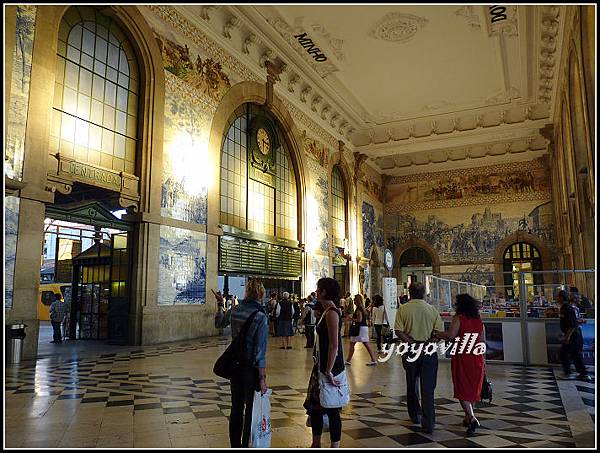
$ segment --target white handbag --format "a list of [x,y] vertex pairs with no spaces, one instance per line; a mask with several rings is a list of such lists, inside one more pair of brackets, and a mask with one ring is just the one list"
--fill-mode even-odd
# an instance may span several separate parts
[[[346,370],[345,369],[333,378],[339,382],[339,386],[330,383],[326,375],[319,370],[319,395],[320,405],[324,408],[340,408],[346,406],[350,400],[350,390],[347,378]],[[316,346],[317,364],[320,364],[320,358],[319,339],[317,333]],[[324,312],[317,326],[320,324],[323,319],[326,312]]]

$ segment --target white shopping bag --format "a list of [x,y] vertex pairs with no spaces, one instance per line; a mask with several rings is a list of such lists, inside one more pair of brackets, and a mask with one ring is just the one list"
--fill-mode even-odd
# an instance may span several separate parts
[[269,397],[273,393],[270,388],[263,396],[260,392],[255,392],[254,397],[252,415],[251,435],[250,444],[251,448],[270,448],[272,432],[271,423],[271,409]]

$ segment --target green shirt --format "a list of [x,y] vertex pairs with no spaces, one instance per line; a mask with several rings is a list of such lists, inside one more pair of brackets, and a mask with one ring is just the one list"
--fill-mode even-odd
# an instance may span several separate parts
[[422,299],[411,299],[410,301],[400,306],[396,314],[395,324],[394,329],[405,333],[410,336],[416,341],[425,341],[429,339],[434,329],[440,331],[444,331],[444,326],[440,315],[436,308],[430,305]]

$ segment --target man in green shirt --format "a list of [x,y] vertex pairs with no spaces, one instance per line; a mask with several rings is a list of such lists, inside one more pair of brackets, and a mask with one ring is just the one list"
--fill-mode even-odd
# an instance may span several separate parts
[[[396,316],[394,328],[398,337],[404,342],[411,344],[411,350],[417,350],[422,347],[421,352],[415,360],[411,351],[402,356],[402,362],[406,373],[407,395],[407,406],[409,415],[413,423],[422,425],[423,432],[431,433],[435,426],[435,417],[434,394],[437,378],[438,361],[437,350],[432,354],[424,354],[425,346],[424,342],[428,344],[434,330],[444,330],[444,326],[439,312],[424,300],[425,288],[422,283],[414,282],[409,287],[410,300],[399,307]],[[421,406],[419,402],[419,382],[421,389]]]

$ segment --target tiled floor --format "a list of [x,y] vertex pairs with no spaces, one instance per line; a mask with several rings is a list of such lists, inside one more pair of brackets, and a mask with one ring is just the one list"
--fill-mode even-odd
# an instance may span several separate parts
[[[122,348],[110,353],[97,352],[87,356],[79,350],[76,355],[61,354],[17,367],[7,368],[5,383],[5,446],[13,447],[229,447],[227,431],[230,400],[228,383],[212,374],[213,363],[227,343],[226,339],[213,338],[159,346]],[[493,383],[494,397],[492,404],[482,404],[477,413],[482,425],[475,436],[466,438],[459,404],[453,399],[449,361],[440,362],[436,392],[436,429],[433,434],[424,434],[407,419],[404,391],[404,373],[400,361],[393,359],[374,368],[364,366],[369,355],[359,346],[348,373],[353,397],[343,412],[342,447],[558,447],[591,447],[595,446],[594,423],[595,383],[556,380],[553,368],[489,364],[487,374]],[[298,336],[293,339],[294,350],[280,350],[279,338],[270,338],[268,357],[268,384],[273,389],[272,404],[273,447],[309,447],[311,437],[302,405],[312,361],[310,351],[303,348],[303,337]],[[324,445],[328,445],[328,435],[324,434]]]

